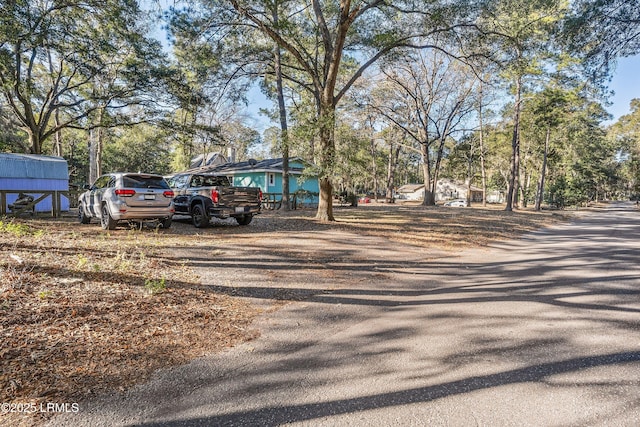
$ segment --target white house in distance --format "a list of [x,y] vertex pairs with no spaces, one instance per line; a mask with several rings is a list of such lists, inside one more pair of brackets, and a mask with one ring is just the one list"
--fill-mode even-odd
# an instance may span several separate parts
[[400,200],[415,201],[420,201],[424,200],[425,194],[425,188],[424,184],[406,184],[396,189],[396,199]]
[[[454,181],[450,179],[445,178],[438,180],[436,187],[435,202],[457,199],[467,199],[467,193],[469,189],[466,184]],[[396,191],[397,199],[401,200],[416,201],[420,201],[424,200],[425,192],[424,184],[407,184],[402,186]],[[482,189],[471,185],[471,202],[482,202]]]

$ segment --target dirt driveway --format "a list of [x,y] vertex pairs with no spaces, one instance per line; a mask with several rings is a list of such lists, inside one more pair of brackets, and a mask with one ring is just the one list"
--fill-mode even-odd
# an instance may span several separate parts
[[407,248],[420,252],[420,260],[451,255],[462,248],[486,244],[497,239],[507,239],[563,218],[565,214],[524,212],[506,213],[499,208],[447,209],[402,204],[337,209],[337,223],[327,224],[313,220],[314,210],[299,210],[287,213],[265,212],[247,227],[239,227],[234,220],[216,221],[207,229],[195,229],[186,218],[176,220],[169,230],[123,226],[107,232],[95,224],[78,224],[73,215],[60,219],[45,218],[0,218],[0,404],[0,425],[32,426],[57,413],[61,403],[82,403],[106,392],[123,391],[135,384],[144,383],[154,371],[186,363],[259,336],[264,322],[252,322],[257,314],[268,315],[288,303],[316,299],[316,294],[334,292],[339,286],[366,285],[371,277],[384,278],[379,269],[392,261],[404,261],[402,254]]
[[634,425],[640,424],[640,243],[638,212],[630,206],[623,205],[584,214],[574,221],[479,249],[430,249],[425,245],[411,245],[405,236],[383,236],[346,229],[338,233],[322,230],[246,236],[253,241],[250,250],[242,239],[226,240],[216,247],[198,249],[188,255],[211,290],[246,297],[268,309],[277,301],[286,305],[277,311],[265,310],[260,323],[262,337],[225,352],[156,374],[150,381],[126,392],[86,402],[79,413],[55,417],[50,425],[153,425],[176,426],[241,425]]

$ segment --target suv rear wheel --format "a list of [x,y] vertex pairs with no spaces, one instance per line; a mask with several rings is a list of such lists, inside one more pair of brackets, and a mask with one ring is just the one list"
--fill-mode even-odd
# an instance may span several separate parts
[[89,224],[91,219],[90,217],[86,215],[83,204],[79,204],[78,209],[78,219],[80,223],[85,224]]
[[110,214],[107,206],[105,202],[102,206],[101,224],[102,228],[106,230],[113,230],[115,229],[117,225],[117,221],[116,221],[112,218]]

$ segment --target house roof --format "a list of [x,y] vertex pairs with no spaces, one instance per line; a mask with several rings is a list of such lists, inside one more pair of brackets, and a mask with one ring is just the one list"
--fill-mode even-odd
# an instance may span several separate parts
[[[464,183],[447,178],[443,178],[438,180],[438,185],[439,187],[448,185],[457,188],[464,189],[466,190],[468,186]],[[471,185],[470,188],[472,192],[482,192],[482,189],[478,187]]]
[[398,188],[397,192],[400,193],[412,193],[420,190],[424,188],[424,184],[405,184]]
[[192,159],[190,164],[190,168],[193,169],[202,167],[220,165],[218,164],[226,163],[227,161],[226,157],[221,154],[217,152],[209,152],[205,154],[200,154]]
[[[424,188],[424,184],[406,184],[398,188],[397,193],[412,193],[420,190]],[[463,183],[457,182],[447,178],[443,178],[438,180],[438,187],[440,188],[443,186],[451,186],[457,188],[466,189],[467,185]],[[476,192],[481,192],[482,189],[472,185],[471,187],[471,191]]]
[[[227,163],[207,168],[207,172],[216,173],[223,173],[230,174],[248,172],[282,172],[282,168],[283,158],[277,158],[275,159],[268,159],[257,161],[252,159],[247,161],[232,163]],[[292,167],[291,164],[295,162],[299,163],[308,164],[299,157],[289,158],[289,173],[294,174],[301,174],[304,168],[298,167]]]

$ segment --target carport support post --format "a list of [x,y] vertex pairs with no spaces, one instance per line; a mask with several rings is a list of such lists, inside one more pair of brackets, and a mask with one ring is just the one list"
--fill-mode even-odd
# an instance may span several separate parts
[[58,191],[54,191],[52,195],[52,217],[57,218],[59,217],[60,211],[60,194]]

